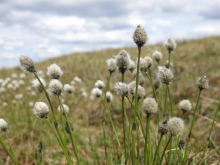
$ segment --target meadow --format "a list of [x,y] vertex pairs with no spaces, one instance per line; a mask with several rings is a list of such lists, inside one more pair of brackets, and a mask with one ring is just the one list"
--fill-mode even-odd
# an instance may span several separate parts
[[[65,104],[69,106],[69,112],[64,115],[56,110],[60,105],[57,97],[49,96],[57,119],[59,124],[59,128],[65,138],[64,147],[71,160],[68,161],[53,131],[57,128],[53,123],[54,119],[50,109],[47,120],[34,116],[32,111],[35,103],[41,101],[47,103],[47,99],[44,94],[32,86],[34,77],[32,73],[22,71],[20,67],[10,68],[0,70],[0,99],[0,118],[4,119],[8,124],[7,134],[4,132],[0,132],[0,138],[10,150],[10,144],[15,152],[17,163],[22,164],[78,164],[76,157],[71,136],[74,136],[75,143],[79,157],[80,164],[175,164],[218,164],[220,159],[220,114],[215,111],[219,110],[220,90],[220,59],[219,55],[220,51],[220,37],[210,37],[195,40],[177,41],[177,47],[171,54],[172,72],[174,76],[170,84],[171,97],[172,103],[167,95],[165,100],[166,90],[166,85],[162,84],[154,94],[150,81],[149,75],[142,72],[144,79],[143,87],[146,91],[146,95],[140,102],[140,107],[136,106],[135,102],[136,94],[134,97],[133,108],[126,96],[124,98],[117,95],[116,83],[121,81],[122,75],[118,70],[111,74],[110,80],[108,85],[109,75],[106,60],[114,57],[124,50],[130,54],[132,60],[136,61],[138,54],[138,50],[137,46],[103,50],[83,53],[76,53],[46,60],[41,62],[35,63],[37,74],[45,80],[47,89],[51,79],[47,74],[47,68],[52,64],[56,64],[61,68],[63,75],[58,79],[64,84],[71,84],[74,88],[73,92],[69,94],[62,89],[61,101]],[[169,59],[168,52],[163,42],[155,45],[147,45],[141,47],[141,58],[147,56],[152,58],[153,63],[150,68],[153,81],[157,78],[158,66],[164,66],[167,59]],[[158,124],[163,121],[168,120],[175,116],[180,118],[184,121],[185,126],[181,134],[172,140],[172,149],[170,152],[169,131],[162,140],[161,145],[156,154],[155,153],[159,142]],[[146,120],[146,114],[141,106],[144,98],[155,98],[156,93],[158,106],[156,114],[149,115],[151,119]],[[195,114],[195,120],[189,142],[189,154],[184,162],[184,157],[186,147],[179,148],[178,144],[180,139],[187,141],[191,124],[193,119],[195,109],[198,111]],[[209,88],[202,90],[200,99],[196,108],[197,99],[200,90],[197,84],[198,78],[205,76],[207,77],[209,81]],[[91,92],[98,80],[104,81],[105,85],[102,90],[102,94],[96,99]],[[7,152],[0,145],[0,165],[13,164]],[[192,110],[184,114],[179,108],[179,102],[186,99],[192,103]],[[65,115],[67,115],[69,120],[73,125],[74,129],[72,133],[65,133],[64,120],[66,121]],[[164,55],[158,64],[153,58],[152,54],[156,51],[160,51]],[[125,72],[124,82],[127,84],[134,80],[132,74],[129,70]],[[105,93],[106,86],[113,96],[113,101],[107,102]],[[208,136],[213,124],[213,129],[209,139]],[[171,115],[171,102],[174,116]],[[124,110],[126,114],[123,113],[122,101],[124,104]],[[142,122],[144,129],[141,129],[141,122]],[[71,125],[67,124],[67,131]],[[129,93],[130,101],[133,99]],[[46,120],[52,124],[49,126]],[[147,140],[145,134],[149,135]],[[144,141],[148,142],[146,147]],[[164,150],[164,157],[161,156]],[[133,110],[138,108],[138,112]],[[139,113],[140,118],[136,116]],[[133,144],[133,138],[136,139]],[[64,110],[63,106],[59,107]],[[135,125],[133,124],[136,117]],[[111,119],[114,126],[112,127]],[[155,155],[157,156],[154,163]],[[127,139],[123,139],[125,135]]]

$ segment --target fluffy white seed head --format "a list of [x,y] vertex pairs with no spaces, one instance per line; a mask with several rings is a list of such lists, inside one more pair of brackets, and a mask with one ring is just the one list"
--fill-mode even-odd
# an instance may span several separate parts
[[113,94],[112,96],[111,92],[107,91],[106,94],[106,99],[108,103],[112,102],[113,100]]
[[189,100],[182,100],[179,104],[179,109],[183,111],[183,113],[185,113],[189,111],[191,111],[192,107],[192,106]]
[[38,117],[42,118],[47,119],[49,111],[49,109],[46,103],[42,102],[36,102],[33,108],[33,114],[37,116]]
[[[33,87],[39,90],[40,93],[41,91],[42,93],[43,89],[39,81],[37,80],[39,79],[33,79],[31,82],[32,87]],[[46,86],[46,82],[43,78],[39,78],[43,85]]]
[[128,90],[130,94],[134,97],[135,93],[136,83],[136,81],[133,81],[129,83],[128,86]]
[[141,25],[138,25],[133,35],[133,40],[136,44],[139,48],[140,47],[144,46],[144,45],[147,41],[148,38],[145,30]]
[[74,82],[82,83],[82,82],[81,78],[78,77],[74,77]]
[[201,90],[210,88],[209,87],[209,81],[207,77],[205,76],[201,77],[200,77],[197,82],[198,88]]
[[135,67],[135,62],[134,61],[130,59],[129,62],[129,71],[132,72],[134,71]]
[[166,40],[164,44],[165,44],[165,46],[169,52],[174,51],[175,50],[177,45],[174,39],[169,38],[169,39]]
[[159,79],[155,79],[153,83],[154,85],[155,90],[159,89],[161,85],[161,81]]
[[[149,67],[148,63],[145,59],[141,58],[140,59],[140,64],[139,62],[140,71],[143,72],[147,72],[147,71]],[[137,62],[138,62],[136,59],[136,64],[137,66]]]
[[[138,82],[139,80],[139,85],[143,86],[144,82],[144,77],[142,73],[140,71],[139,73],[139,77]],[[132,75],[135,79],[136,82],[137,69],[135,69],[132,74]]]
[[58,79],[62,76],[63,72],[60,67],[56,64],[54,64],[50,65],[47,69],[47,75],[52,79]]
[[11,79],[17,79],[18,75],[17,77],[17,74],[13,73],[11,77],[13,78]]
[[22,79],[25,79],[26,78],[26,74],[24,73],[22,73],[18,76]]
[[3,132],[7,132],[7,130],[8,126],[6,121],[4,119],[0,118],[0,130]]
[[[65,104],[63,104],[64,112],[67,113],[69,112],[69,107]],[[57,109],[60,114],[62,107],[61,109],[60,104]]]
[[167,122],[169,121],[165,120],[160,123],[159,124],[158,132],[160,135],[164,135],[168,133]]
[[33,60],[29,57],[26,55],[21,55],[19,59],[21,67],[24,71],[32,72],[36,72]]
[[169,84],[173,78],[174,77],[173,74],[170,69],[165,68],[167,67],[161,66],[163,67],[159,66],[158,69],[157,78],[163,83],[167,85],[169,85]]
[[124,83],[120,82],[119,82],[115,84],[116,93],[120,96],[122,96],[127,97],[128,95],[128,85]]
[[23,86],[25,84],[23,80],[19,80],[18,83],[18,85]]
[[159,63],[163,56],[161,52],[157,51],[156,50],[153,54],[153,59],[154,57],[155,61]]
[[[144,88],[140,85],[138,85],[138,89],[137,96],[138,94],[138,99],[145,98],[146,97],[146,93]],[[136,90],[136,86],[135,85],[133,93],[135,94]],[[135,82],[135,84],[136,84],[136,83]]]
[[64,87],[64,91],[69,94],[72,94],[73,93],[75,89],[74,86],[67,84],[65,84]]
[[173,68],[173,63],[170,63],[170,67],[169,64],[169,60],[166,60],[165,64],[164,65],[165,67],[169,69],[169,68]]
[[116,59],[111,58],[106,61],[107,63],[107,68],[110,73],[110,74],[116,71],[117,70]]
[[128,71],[129,66],[130,58],[129,54],[124,50],[122,50],[116,57],[116,64],[118,68],[120,73],[124,74],[127,69]]
[[152,58],[151,58],[147,56],[143,59],[146,61],[147,61],[148,65],[148,69],[153,65],[153,61]]
[[97,80],[95,84],[96,87],[102,90],[105,86],[105,83],[103,81],[99,80]]
[[49,84],[49,89],[50,93],[54,95],[59,96],[61,95],[62,89],[63,88],[62,84],[59,80],[53,79],[52,79]]
[[102,93],[102,92],[99,88],[95,87],[97,88],[93,88],[91,92],[91,96],[94,98],[98,98],[101,97]]
[[151,98],[149,97],[145,99],[142,104],[142,109],[148,114],[150,114],[157,113],[158,107],[158,105],[154,98]]
[[174,117],[170,119],[167,123],[167,127],[172,136],[176,136],[181,135],[184,129],[184,123],[182,119],[177,117]]

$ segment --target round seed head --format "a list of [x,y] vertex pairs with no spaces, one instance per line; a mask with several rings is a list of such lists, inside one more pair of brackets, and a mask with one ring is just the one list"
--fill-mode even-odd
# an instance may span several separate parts
[[71,133],[72,132],[74,131],[74,127],[72,123],[69,123],[70,127],[70,129],[69,128],[67,121],[65,124],[65,129],[68,134],[70,134],[70,130],[71,129]]
[[159,79],[155,79],[154,82],[154,86],[155,90],[159,89],[161,85],[161,81]]
[[128,86],[128,90],[130,94],[134,97],[135,93],[134,90],[135,92],[136,82],[137,81],[133,81],[129,83]]
[[33,60],[29,57],[26,55],[21,55],[19,59],[20,63],[22,69],[29,72],[36,72]]
[[189,111],[191,111],[192,107],[192,106],[189,100],[182,100],[179,104],[179,109],[183,111],[183,114]]
[[145,99],[142,104],[142,109],[148,114],[157,113],[158,105],[154,98],[149,98],[149,97]]
[[209,87],[209,81],[207,77],[205,76],[201,77],[200,77],[197,82],[198,88],[201,90],[210,88]]
[[125,72],[129,67],[130,57],[128,53],[124,50],[122,50],[116,57],[116,64],[118,68],[120,73],[124,74]]
[[161,52],[157,51],[156,50],[153,54],[153,57],[155,60],[156,61],[159,63],[163,56]]
[[33,108],[33,114],[37,116],[38,117],[42,118],[47,119],[49,111],[49,109],[46,103],[42,102],[36,102]]
[[143,59],[147,61],[148,65],[148,69],[151,68],[152,64],[153,66],[153,62],[152,58],[151,58],[147,56]]
[[178,146],[180,150],[184,149],[185,145],[185,141],[181,139],[180,138]]
[[169,60],[166,60],[165,65],[164,66],[169,69],[169,68],[173,68],[173,62],[172,64],[171,62],[169,67]]
[[163,83],[167,85],[169,85],[169,84],[173,78],[173,74],[170,69],[165,68],[167,67],[161,66],[163,67],[159,66],[158,69],[157,78]]
[[64,87],[64,91],[69,94],[72,94],[73,93],[75,89],[74,86],[67,84],[65,84]]
[[169,38],[169,40],[168,38],[165,42],[165,46],[169,52],[170,52],[176,49],[177,44],[176,43],[174,39]]
[[170,119],[167,124],[167,127],[172,136],[176,136],[181,135],[184,129],[184,123],[182,119],[177,117],[174,117]]
[[[144,77],[140,71],[139,73],[139,77],[138,82],[139,80],[139,85],[143,86],[144,82]],[[135,69],[132,74],[132,75],[135,79],[136,82],[137,69]]]
[[54,64],[50,65],[47,69],[47,75],[52,79],[59,79],[63,73],[60,67],[56,64]]
[[50,93],[54,95],[59,96],[61,95],[62,89],[63,88],[62,84],[59,80],[55,79],[52,79],[49,84],[49,89]]
[[93,98],[97,98],[101,97],[102,93],[102,91],[98,88],[93,88],[91,92]]
[[110,74],[116,71],[117,69],[116,60],[112,58],[111,58],[106,61],[107,63],[107,68],[110,73]]
[[[149,65],[145,59],[141,58],[140,59],[140,64],[139,62],[140,71],[143,72],[147,72],[147,71],[149,67]],[[137,66],[137,62],[136,60],[136,64]]]
[[74,80],[75,82],[82,83],[82,82],[81,78],[77,77],[75,77]]
[[105,86],[105,83],[103,81],[99,80],[97,80],[95,84],[96,87],[102,90]]
[[141,25],[138,25],[133,35],[133,39],[135,43],[136,43],[138,47],[140,47],[144,46],[144,45],[147,41],[148,38],[145,30]]
[[112,96],[111,92],[107,91],[106,95],[106,99],[108,103],[109,103],[113,101],[113,94]]
[[167,120],[162,121],[159,125],[158,132],[160,135],[164,135],[168,133],[167,122]]
[[122,96],[127,97],[128,95],[128,85],[124,83],[120,82],[119,82],[115,84],[116,93],[120,96]]
[[[41,91],[42,93],[43,89],[39,81],[37,80],[39,79],[33,79],[31,83],[32,87],[33,87],[39,90],[40,93]],[[44,79],[43,78],[39,78],[43,85],[46,86],[46,83]]]
[[[145,98],[146,97],[146,93],[144,88],[140,85],[138,85],[138,91],[137,96],[138,94],[138,99]],[[135,94],[136,90],[136,87],[135,85],[133,93]],[[136,85],[136,83],[134,84]]]
[[0,131],[4,132],[8,132],[7,131],[8,126],[6,121],[4,119],[0,118]]
[[[63,104],[64,112],[67,113],[69,112],[69,107],[65,104]],[[62,107],[61,109],[60,104],[57,109],[60,114]]]
[[132,72],[134,71],[135,67],[135,62],[134,61],[130,59],[129,64],[129,71]]

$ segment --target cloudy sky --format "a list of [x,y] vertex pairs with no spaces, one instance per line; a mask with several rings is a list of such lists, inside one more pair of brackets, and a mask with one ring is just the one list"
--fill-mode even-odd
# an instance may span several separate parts
[[18,59],[21,54],[27,54],[37,61],[73,52],[97,50],[107,48],[111,48],[123,46],[134,46],[132,40],[132,36],[137,24],[142,24],[145,28],[149,37],[149,44],[153,44],[159,42],[163,42],[166,38],[171,37],[177,40],[210,36],[220,35],[220,0],[214,0],[146,0],[85,0],[32,0],[28,1],[24,0],[0,0],[0,68],[18,65]]

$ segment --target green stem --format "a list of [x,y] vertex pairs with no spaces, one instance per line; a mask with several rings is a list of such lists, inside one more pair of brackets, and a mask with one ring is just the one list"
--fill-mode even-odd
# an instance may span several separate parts
[[[217,115],[218,112],[220,107],[220,101],[219,103],[216,110],[212,124],[208,137],[208,141],[210,141],[211,134],[213,130],[213,128],[215,124],[215,122]],[[204,149],[204,150],[202,158],[203,160],[205,156],[207,151],[208,145],[208,143]]]
[[157,102],[157,96],[156,91],[151,78],[147,72],[146,73],[146,74],[148,78],[152,88],[154,97]]
[[173,112],[174,114],[173,110],[173,106],[171,94],[169,85],[167,85],[167,88],[169,96],[169,101],[171,114],[171,118],[172,117],[174,116]]
[[73,135],[69,120],[64,110],[63,104],[60,96],[58,97],[61,108],[62,107],[64,114],[65,118],[67,122],[68,127],[70,131],[69,130],[70,134],[70,137],[72,145],[73,150],[77,161],[77,164],[80,165],[80,160],[78,155],[78,151],[75,140],[74,135]]
[[160,150],[160,145],[163,137],[163,133],[160,137],[158,145],[156,150],[155,153],[153,161],[153,164],[151,165],[154,165],[155,164],[157,155],[159,150]]
[[165,117],[166,110],[167,102],[167,87],[165,90],[165,95],[164,106],[163,117]]
[[[123,128],[124,142],[125,157],[126,160],[127,158],[127,150],[126,135],[126,126],[125,122],[126,118],[125,119],[126,114],[124,105],[125,105],[124,98],[124,96],[122,96],[122,106],[123,120]],[[122,74],[122,82],[124,82],[124,74]]]
[[148,164],[150,164],[149,160],[149,156],[148,149],[150,148],[147,147],[148,143],[148,136],[150,140],[149,130],[150,122],[150,114],[147,114],[146,130],[145,142],[144,153],[144,164],[146,165],[148,160]]
[[[168,156],[168,165],[170,165],[171,158],[172,154],[172,146],[173,140],[171,138],[170,143],[170,150]],[[177,152],[177,151],[176,150],[176,152]]]
[[170,135],[169,139],[163,151],[160,161],[159,165],[161,165],[163,160],[163,158],[165,154],[167,148],[169,144],[172,139],[172,135]]
[[19,164],[13,156],[9,150],[1,139],[0,137],[0,143],[7,153],[11,159],[12,161],[15,165],[19,165]]
[[18,160],[14,151],[9,140],[8,133],[6,131],[5,135],[6,133],[6,137],[10,148],[17,162],[18,162]]
[[196,105],[193,116],[193,119],[191,123],[190,130],[187,140],[185,152],[184,157],[183,164],[184,164],[187,158],[187,152],[189,145],[189,141],[191,137],[193,126],[195,119],[198,106],[198,105],[200,98],[200,97],[202,90],[199,90],[199,95],[198,96]]
[[169,59],[168,68],[170,68],[171,58],[171,51],[167,51],[169,52]]

